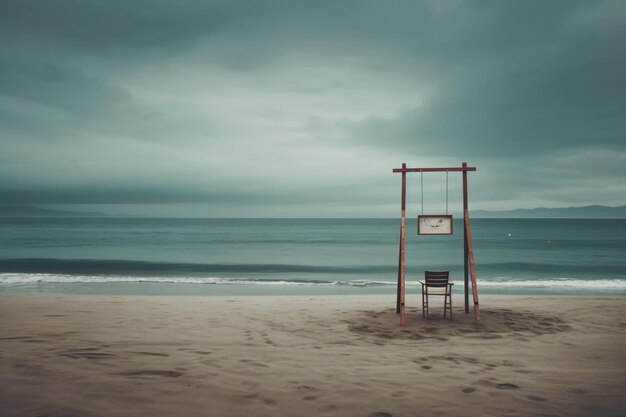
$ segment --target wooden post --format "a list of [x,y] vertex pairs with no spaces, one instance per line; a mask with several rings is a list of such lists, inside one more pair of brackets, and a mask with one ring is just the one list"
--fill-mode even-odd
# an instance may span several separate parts
[[472,241],[470,229],[469,212],[465,209],[464,214],[465,226],[467,231],[468,237],[468,251],[470,268],[472,284],[472,291],[473,295],[474,307],[475,319],[476,325],[480,325],[479,302],[478,298],[477,285],[475,266]]
[[399,252],[397,276],[397,295],[396,310],[396,314],[400,314],[401,298],[401,289],[400,291],[401,283],[401,275],[402,251],[402,226],[400,227],[399,248]]
[[462,165],[463,171],[462,170],[463,192],[463,202],[464,224],[464,298],[465,314],[469,313],[469,295],[468,286],[469,282],[468,277],[469,270],[468,253],[468,231],[466,226],[465,218],[465,214],[468,209],[468,201],[467,178],[467,163],[463,161]]
[[[400,284],[399,288],[400,292],[400,325],[405,327],[405,251],[406,229],[406,172],[402,171],[402,184],[401,207],[401,220],[400,243],[400,269],[399,276]],[[403,163],[401,168],[406,169],[406,163]]]

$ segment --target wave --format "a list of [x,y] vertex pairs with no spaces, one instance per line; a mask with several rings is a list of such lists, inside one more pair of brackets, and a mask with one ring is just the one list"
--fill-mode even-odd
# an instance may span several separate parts
[[[588,280],[564,278],[529,280],[519,280],[503,278],[499,278],[491,280],[478,280],[477,284],[478,288],[485,287],[508,288],[573,288],[586,289],[626,289],[626,279],[606,279]],[[464,284],[459,281],[458,285]]]
[[108,274],[129,275],[184,275],[196,273],[255,273],[259,274],[268,273],[325,273],[344,274],[348,273],[365,274],[395,272],[396,265],[327,266],[287,264],[236,264],[218,263],[214,264],[115,260],[77,259],[21,258],[19,259],[0,259],[0,271],[16,273],[22,272],[29,273],[81,274],[90,275]]
[[[287,264],[225,264],[135,261],[127,260],[22,258],[18,259],[0,259],[0,287],[41,284],[147,283],[243,285],[272,285],[370,287],[388,289],[396,287],[396,265],[359,265],[327,266]],[[614,289],[622,291],[626,289],[626,280],[622,268],[617,265],[605,265],[600,272],[597,267],[581,268],[577,266],[565,267],[558,265],[519,262],[515,263],[484,263],[479,266],[478,288],[521,289]],[[423,274],[419,268],[410,268],[407,272],[406,287],[418,289],[420,285],[416,278]],[[462,276],[462,265],[451,267],[453,279]],[[455,289],[462,288],[464,282],[456,280]]]
[[211,284],[234,285],[292,285],[353,286],[357,287],[368,286],[387,286],[396,284],[386,281],[376,281],[356,280],[352,281],[275,279],[240,277],[204,277],[198,276],[194,277],[166,276],[137,276],[79,275],[40,273],[0,273],[0,285],[62,283],[155,283],[184,284]]
[[[127,283],[180,284],[237,285],[283,285],[306,286],[336,286],[396,288],[396,281],[370,280],[308,280],[237,277],[167,276],[138,276],[122,275],[118,276],[100,275],[77,275],[46,273],[0,273],[0,286],[5,286],[47,284],[74,284]],[[514,288],[595,289],[611,289],[626,290],[626,279],[614,279],[584,280],[568,278],[560,278],[537,280],[519,280],[503,277],[490,280],[478,280],[478,288]],[[419,282],[412,280],[407,280],[406,284],[407,288],[419,288]],[[453,281],[456,288],[462,288],[463,281]]]
[[604,264],[600,265],[594,264],[585,264],[563,263],[559,264],[551,263],[527,262],[485,262],[475,265],[478,271],[496,272],[501,271],[511,271],[537,273],[547,273],[554,274],[571,272],[582,273],[596,274],[600,273],[605,274],[609,273],[620,276],[624,276],[624,272],[626,265],[622,262],[610,264]]
[[[328,274],[379,275],[396,276],[398,266],[394,264],[376,265],[314,265],[290,264],[251,264],[162,262],[106,259],[14,258],[12,259],[0,259],[0,273],[42,273],[88,275],[174,276],[221,274],[235,275],[299,273],[306,274]],[[602,278],[624,277],[625,264],[619,263],[595,265],[558,264],[523,262],[483,262],[477,265],[478,277],[482,274],[492,277],[500,275],[518,275],[531,274],[537,278],[537,274],[548,274],[552,276],[594,276]],[[429,265],[410,265],[407,269],[412,275],[421,274],[423,270],[433,266],[439,269],[450,269],[453,274],[461,273],[463,264],[443,265],[433,264]]]

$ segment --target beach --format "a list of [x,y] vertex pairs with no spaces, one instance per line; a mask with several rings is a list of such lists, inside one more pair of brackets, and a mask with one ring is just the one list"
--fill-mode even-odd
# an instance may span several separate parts
[[453,321],[443,320],[440,307],[434,306],[431,321],[423,320],[416,293],[407,298],[407,327],[400,327],[393,297],[382,295],[350,296],[255,296],[211,297],[83,295],[4,293],[0,295],[0,402],[3,416],[507,416],[622,416],[626,413],[625,364],[626,303],[624,297],[588,296],[486,296],[481,299],[482,327],[475,327],[472,314],[465,314],[457,297]]

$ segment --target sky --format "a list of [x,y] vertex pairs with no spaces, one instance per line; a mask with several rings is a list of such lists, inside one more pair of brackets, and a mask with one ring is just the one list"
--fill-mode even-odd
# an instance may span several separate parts
[[[118,214],[189,217],[399,217],[401,177],[391,171],[405,162],[410,167],[458,166],[464,161],[478,170],[469,174],[470,209],[504,210],[520,208],[626,204],[626,1],[453,1],[288,0],[58,1],[4,0],[0,21],[0,203]],[[455,172],[408,176],[408,211],[435,214],[460,210],[461,176]]]

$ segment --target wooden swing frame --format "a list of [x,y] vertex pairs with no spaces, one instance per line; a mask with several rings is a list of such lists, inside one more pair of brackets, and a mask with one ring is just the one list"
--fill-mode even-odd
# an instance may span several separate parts
[[406,173],[423,172],[462,172],[463,196],[464,236],[464,298],[465,314],[469,313],[469,279],[471,278],[475,320],[476,324],[480,325],[479,302],[476,281],[476,277],[468,207],[468,198],[467,175],[468,171],[476,171],[476,167],[469,167],[465,161],[460,167],[426,168],[407,168],[406,163],[402,163],[402,168],[394,168],[392,173],[402,173],[401,214],[399,252],[398,275],[396,313],[400,315],[400,325],[405,327],[405,252],[406,230]]

